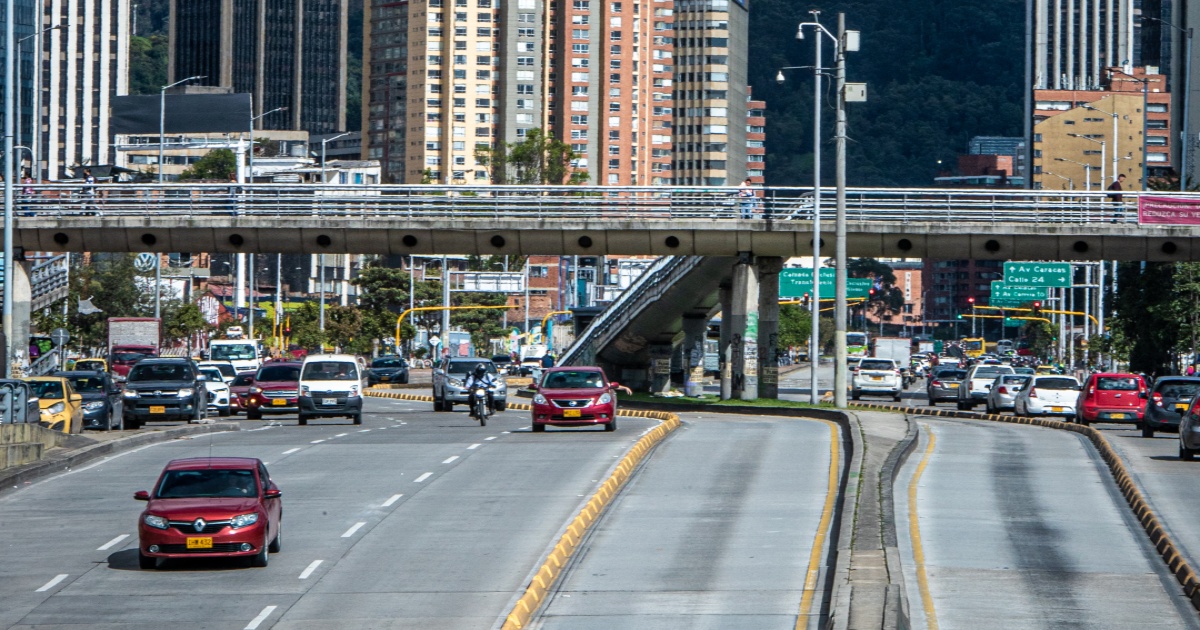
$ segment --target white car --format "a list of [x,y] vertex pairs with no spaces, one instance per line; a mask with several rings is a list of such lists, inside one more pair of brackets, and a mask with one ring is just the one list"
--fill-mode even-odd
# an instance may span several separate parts
[[232,362],[226,361],[200,361],[197,365],[201,368],[213,367],[219,370],[223,381],[228,385],[236,378],[237,373]]
[[199,372],[206,377],[204,382],[209,394],[207,409],[208,414],[215,412],[222,417],[228,417],[230,413],[230,387],[224,380],[222,373],[215,366],[201,366]]
[[863,358],[859,363],[852,380],[852,400],[859,400],[862,394],[871,394],[891,396],[895,401],[899,401],[903,390],[901,373],[893,359]]
[[997,377],[988,393],[986,400],[987,413],[996,413],[1002,410],[1013,410],[1016,397],[1028,382],[1030,378],[1028,375],[1014,374],[1004,374]]
[[1018,394],[1014,402],[1014,415],[1021,416],[1049,415],[1075,417],[1076,403],[1081,385],[1074,377],[1058,375],[1034,375],[1025,387]]
[[977,404],[985,401],[996,377],[1005,374],[1014,374],[1013,368],[997,364],[993,365],[975,365],[970,369],[959,390],[959,396],[956,407],[960,410],[970,410]]

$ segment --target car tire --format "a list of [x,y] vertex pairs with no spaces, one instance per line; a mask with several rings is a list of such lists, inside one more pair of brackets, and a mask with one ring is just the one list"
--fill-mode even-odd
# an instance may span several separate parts
[[544,432],[546,428],[546,425],[541,423],[532,423],[532,432]]
[[964,403],[960,400],[956,402],[956,406],[958,411],[964,411],[965,407]]
[[853,401],[859,401],[862,393],[856,390],[852,390],[851,396]]
[[139,548],[138,554],[139,568],[143,570],[152,570],[158,568],[158,559],[156,558],[144,555]]
[[617,420],[615,417],[610,419],[610,421],[604,425],[604,430],[607,432],[611,432],[616,431],[617,427]]
[[442,404],[442,411],[447,412],[453,412],[454,403],[446,398],[445,392],[443,389]]
[[441,399],[435,394],[433,397],[433,410],[436,412],[440,412],[444,411],[443,407],[443,403]]
[[302,413],[298,415],[298,424],[301,426],[306,426],[308,422],[308,416]]
[[1154,438],[1155,430],[1147,424],[1143,424],[1141,428],[1141,436],[1144,438]]
[[280,521],[277,530],[277,534],[273,541],[268,546],[268,551],[271,553],[278,553],[281,551],[282,541],[282,521]]
[[138,420],[134,418],[126,417],[124,420],[124,426],[131,430],[136,430],[140,428],[141,424]]
[[896,402],[900,402],[901,400],[901,393],[896,393],[893,397],[893,401]]
[[929,406],[936,406],[937,402],[932,396],[927,393],[927,402]]
[[400,380],[399,383],[402,384],[408,384],[409,380],[407,376],[406,376]]
[[269,545],[265,544],[260,548],[259,553],[251,557],[250,562],[250,566],[256,568],[264,568],[268,566],[269,562]]
[[261,420],[262,416],[261,412],[256,410],[255,411],[247,410],[246,415],[248,420]]
[[494,403],[494,410],[497,412],[502,412],[506,410],[507,406],[507,401],[499,401]]
[[107,415],[105,427],[105,431],[111,431],[115,429],[114,422],[114,415],[111,410]]
[[1192,461],[1194,458],[1194,451],[1184,446],[1181,441],[1179,448],[1179,456],[1180,460],[1187,461]]
[[351,416],[354,425],[362,425],[362,416],[361,412]]
[[229,417],[230,415],[230,411],[228,408],[224,409],[219,410],[219,416],[222,417]]

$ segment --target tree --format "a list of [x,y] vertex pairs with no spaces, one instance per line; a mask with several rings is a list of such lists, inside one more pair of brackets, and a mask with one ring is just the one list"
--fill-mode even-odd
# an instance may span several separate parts
[[529,130],[523,140],[505,145],[502,143],[493,147],[481,146],[476,148],[476,161],[491,170],[493,182],[497,184],[537,185],[544,184],[581,184],[587,181],[588,175],[586,171],[577,171],[571,168],[571,161],[579,157],[568,144],[554,138],[553,134],[534,127]]
[[[457,310],[451,312],[451,324],[470,332],[472,343],[478,353],[485,352],[490,339],[503,335],[503,328],[501,324],[503,309],[481,309],[479,310]],[[456,306],[501,306],[507,304],[507,295],[500,293],[481,293],[469,292],[457,294]]]
[[176,343],[187,340],[197,333],[209,331],[213,328],[205,319],[203,314],[195,303],[185,302],[175,299],[162,301],[160,308],[163,320],[163,343]]
[[179,177],[180,181],[195,180],[216,180],[227,181],[237,172],[237,157],[231,149],[214,149],[196,161],[193,165],[182,172]]
[[779,336],[779,346],[784,347],[804,346],[808,343],[811,337],[812,328],[811,324],[812,320],[811,313],[795,304],[780,305]]
[[166,36],[156,34],[148,37],[134,36],[130,38],[129,53],[129,69],[130,95],[158,94],[162,86],[167,84],[168,41]]
[[872,279],[874,286],[866,302],[862,307],[882,321],[902,311],[904,303],[904,296],[902,291],[894,286],[896,279],[893,269],[888,265],[873,258],[856,258],[848,261],[847,268],[848,277]]

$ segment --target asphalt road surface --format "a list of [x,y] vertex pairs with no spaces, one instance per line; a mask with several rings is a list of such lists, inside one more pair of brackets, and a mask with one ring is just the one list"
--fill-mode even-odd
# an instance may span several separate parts
[[896,522],[914,628],[1098,628],[1200,628],[1196,615],[1124,503],[1101,460],[1078,434],[1037,427],[965,420],[922,418],[922,440],[895,482]]

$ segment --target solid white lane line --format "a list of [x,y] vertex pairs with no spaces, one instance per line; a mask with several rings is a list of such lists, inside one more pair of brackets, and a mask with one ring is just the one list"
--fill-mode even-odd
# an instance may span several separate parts
[[306,568],[299,576],[300,580],[306,579],[312,574],[323,561],[321,560],[316,560],[306,567]]
[[472,450],[476,449],[481,446],[483,445],[479,443],[475,443],[477,444],[473,444],[468,447],[467,446],[467,450]]
[[459,459],[459,456],[452,456],[441,462],[444,464],[448,464],[453,462],[458,459]]
[[293,448],[283,452],[282,455],[288,455],[297,452],[301,450],[301,448],[297,447],[298,448]]
[[320,439],[309,442],[312,444],[317,444],[321,443],[325,441],[325,439]]
[[366,522],[358,522],[345,532],[341,537],[344,538],[348,538],[352,536],[361,528],[366,525]]
[[432,472],[426,472],[421,475],[415,479],[414,478],[414,483],[418,483],[422,482],[432,476]]
[[107,550],[111,548],[130,536],[127,534],[123,534],[111,540],[97,549],[99,551]]
[[491,436],[493,437],[489,437],[485,438],[485,441],[488,441],[496,439],[496,436]]
[[396,494],[392,496],[382,504],[382,507],[389,507],[392,505],[404,495],[402,494]]
[[277,607],[273,605],[264,608],[243,630],[256,630],[260,624],[268,618],[274,611]]
[[36,590],[35,592],[44,592],[49,590],[61,582],[69,576],[69,574],[59,574],[44,585]]
[[335,438],[339,437],[343,437],[348,435],[348,433],[342,433],[334,436]]

